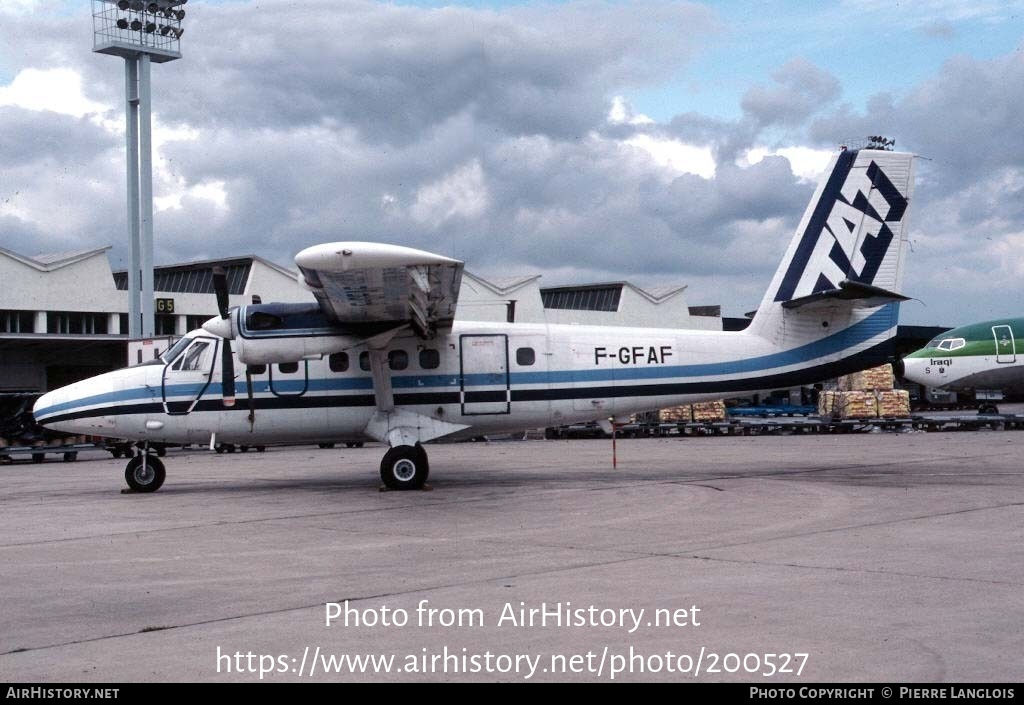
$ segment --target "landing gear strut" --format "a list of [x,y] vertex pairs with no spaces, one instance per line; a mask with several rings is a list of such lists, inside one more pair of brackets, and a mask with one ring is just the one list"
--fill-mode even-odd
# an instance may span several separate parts
[[404,445],[392,447],[385,455],[381,463],[380,470],[381,480],[388,489],[395,490],[405,490],[422,489],[429,475],[429,465],[426,452],[418,442],[415,446]]
[[155,455],[143,451],[129,460],[125,472],[125,479],[130,488],[137,492],[154,492],[162,486],[166,476],[164,465]]

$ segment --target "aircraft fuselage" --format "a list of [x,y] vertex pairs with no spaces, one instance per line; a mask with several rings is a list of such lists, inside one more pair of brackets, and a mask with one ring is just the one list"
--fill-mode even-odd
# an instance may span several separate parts
[[[457,438],[616,417],[621,420],[636,412],[815,381],[866,365],[882,352],[872,346],[888,337],[889,320],[895,321],[895,312],[884,307],[829,343],[828,339],[815,350],[780,350],[763,337],[740,332],[467,322],[455,324],[449,332],[426,342],[411,334],[395,338],[385,347],[395,408],[466,427],[449,437]],[[226,409],[221,396],[219,338],[199,329],[188,334],[191,343],[166,364],[157,361],[101,375],[46,395],[35,409],[40,421],[59,430],[168,443],[207,443],[215,432],[218,443],[255,444],[367,440],[364,431],[378,407],[366,346],[291,363],[250,366],[253,398],[249,401],[244,365],[237,365],[235,406]],[[849,358],[851,336],[859,337],[863,355]],[[187,361],[191,348],[204,342],[206,347]],[[819,365],[807,367],[808,358],[820,358]]]

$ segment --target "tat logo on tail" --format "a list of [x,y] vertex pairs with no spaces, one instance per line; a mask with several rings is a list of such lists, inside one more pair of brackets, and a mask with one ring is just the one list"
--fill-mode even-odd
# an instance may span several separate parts
[[[900,223],[907,209],[908,199],[875,161],[862,152],[851,151],[840,154],[820,197],[810,213],[803,234],[774,300],[780,302],[838,288],[840,281],[849,280],[869,285],[873,283],[894,238],[890,225]],[[858,153],[863,158],[856,164]]]

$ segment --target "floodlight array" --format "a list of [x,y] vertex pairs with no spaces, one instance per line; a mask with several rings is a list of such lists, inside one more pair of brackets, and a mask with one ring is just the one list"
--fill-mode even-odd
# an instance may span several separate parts
[[153,48],[175,52],[179,51],[179,41],[184,31],[182,23],[187,12],[182,8],[189,0],[93,0],[94,33],[97,45],[108,42],[136,45],[145,48]]

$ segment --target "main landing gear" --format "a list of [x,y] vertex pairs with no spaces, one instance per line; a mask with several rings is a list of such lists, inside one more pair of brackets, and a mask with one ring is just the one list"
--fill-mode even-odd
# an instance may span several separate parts
[[429,475],[429,465],[426,452],[419,442],[413,446],[407,445],[394,446],[388,450],[381,462],[380,469],[381,480],[388,489],[395,490],[409,490],[422,489]]

